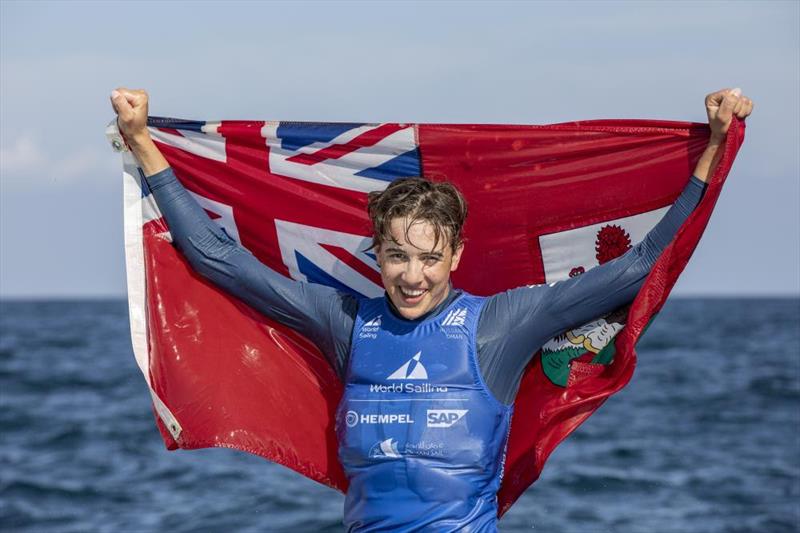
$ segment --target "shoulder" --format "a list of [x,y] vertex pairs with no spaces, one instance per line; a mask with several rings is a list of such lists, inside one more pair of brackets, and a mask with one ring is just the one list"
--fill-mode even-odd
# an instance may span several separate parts
[[463,291],[461,295],[454,303],[454,305],[472,308],[479,314],[483,311],[482,310],[491,297],[487,297],[474,295],[465,291]]
[[385,312],[385,306],[384,297],[366,298],[358,298],[351,295],[347,295],[351,298],[350,307],[354,311],[354,315],[359,319],[368,321],[380,316]]
[[553,293],[558,283],[526,285],[500,292],[486,297],[481,316],[481,322],[501,322],[505,324],[515,320],[520,320],[536,312],[548,295]]

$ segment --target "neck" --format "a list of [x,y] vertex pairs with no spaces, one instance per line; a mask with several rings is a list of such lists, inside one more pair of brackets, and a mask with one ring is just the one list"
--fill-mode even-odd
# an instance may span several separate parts
[[391,300],[385,293],[384,297],[390,310],[395,317],[401,320],[411,323],[420,322],[438,313],[452,303],[461,293],[461,291],[453,289],[449,283],[448,285],[447,291],[441,301],[437,304],[428,312],[414,319],[409,319],[402,316]]

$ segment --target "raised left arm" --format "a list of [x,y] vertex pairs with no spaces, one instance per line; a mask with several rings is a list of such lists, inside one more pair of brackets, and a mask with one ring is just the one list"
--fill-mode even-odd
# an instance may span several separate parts
[[554,336],[614,310],[631,301],[637,293],[663,249],[699,202],[706,184],[700,180],[693,176],[681,195],[658,224],[649,232],[645,239],[619,257],[577,276],[547,285],[521,287],[493,295],[487,301],[480,316],[477,334],[478,361],[485,381],[497,398],[507,403],[512,401],[525,368],[533,354],[548,340]]
[[734,115],[743,120],[751,113],[754,105],[751,99],[741,95],[741,90],[737,88],[732,90],[728,89],[717,91],[706,96],[705,103],[711,134],[708,146],[696,165],[694,175],[704,182],[708,181],[721,156],[727,132]]
[[741,96],[739,89],[725,89],[706,96],[705,101],[711,132],[708,147],[698,162],[693,176],[682,193],[664,217],[651,231],[644,240],[616,259],[576,277],[548,285],[522,287],[494,295],[488,299],[481,315],[478,330],[478,358],[483,376],[488,386],[498,398],[507,403],[512,401],[523,372],[533,354],[544,343],[555,335],[612,311],[633,300],[658,257],[699,202],[708,181],[719,160],[733,115],[744,120],[754,108],[751,99]]
[[[721,156],[726,136],[734,115],[743,120],[752,112],[753,104],[750,99],[741,95],[739,88],[719,90],[706,96],[705,103],[711,134],[708,146],[698,162],[692,179],[676,202],[661,221],[650,231],[643,241],[622,256],[600,267],[595,268],[578,277],[558,283],[543,290],[547,305],[542,307],[549,317],[551,313],[561,320],[554,321],[555,330],[548,332],[554,335],[568,328],[578,326],[591,319],[611,311],[633,299],[661,253],[700,200],[704,186],[710,178]],[[692,187],[696,179],[698,187]]]
[[[713,171],[721,153],[718,148],[724,145],[724,140],[734,115],[741,119],[747,118],[754,106],[750,99],[742,96],[739,89],[724,89],[707,95],[705,101],[711,135],[708,147],[696,166],[695,174],[679,197],[663,218],[648,234],[644,240],[613,261],[594,268],[579,276],[548,285],[518,288],[492,297],[488,303],[490,312],[514,317],[514,335],[524,334],[520,330],[531,328],[536,330],[536,339],[530,338],[525,340],[545,342],[551,336],[615,309],[633,299],[659,256],[700,200],[705,185]],[[529,344],[535,348],[539,344]]]

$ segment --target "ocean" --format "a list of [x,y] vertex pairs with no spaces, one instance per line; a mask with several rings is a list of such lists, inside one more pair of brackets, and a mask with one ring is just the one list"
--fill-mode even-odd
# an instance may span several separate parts
[[[610,399],[552,454],[541,475],[498,524],[501,532],[634,533],[800,532],[800,299],[670,299],[638,345],[639,362],[631,384]],[[102,301],[1,301],[0,309],[0,530],[12,532],[184,532],[341,531],[343,495],[260,458],[228,449],[167,452],[157,431],[147,388],[132,354],[125,300]]]

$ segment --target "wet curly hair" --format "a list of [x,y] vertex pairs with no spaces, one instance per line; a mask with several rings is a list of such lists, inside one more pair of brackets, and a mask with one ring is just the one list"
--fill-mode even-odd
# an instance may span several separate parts
[[373,239],[371,249],[377,249],[382,242],[394,240],[391,235],[390,228],[392,219],[408,217],[408,224],[405,229],[405,238],[408,243],[408,230],[415,222],[429,222],[434,228],[434,249],[443,238],[454,253],[464,241],[462,231],[468,210],[467,202],[461,193],[453,184],[446,182],[433,182],[416,176],[393,181],[385,190],[371,192],[368,196],[368,211],[373,227]]

